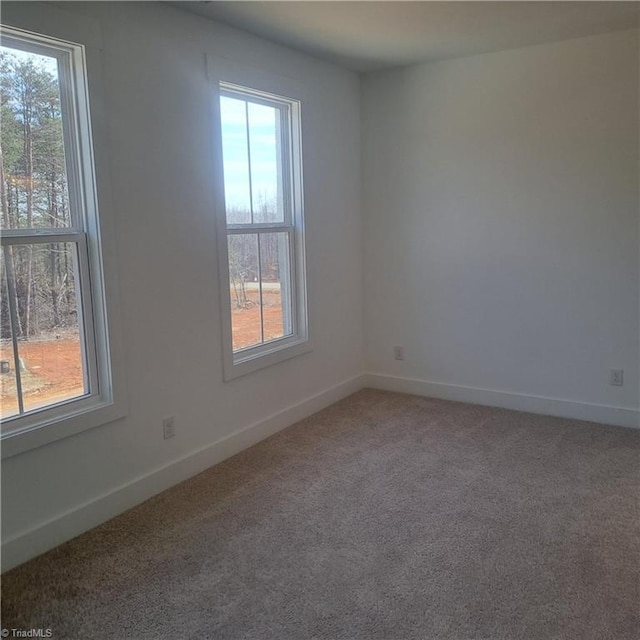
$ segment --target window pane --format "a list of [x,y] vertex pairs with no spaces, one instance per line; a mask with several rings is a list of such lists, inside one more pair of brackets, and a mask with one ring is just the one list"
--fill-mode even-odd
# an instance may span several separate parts
[[70,226],[69,199],[64,155],[60,92],[57,60],[52,57],[1,46],[0,51],[0,91],[2,95],[2,121],[1,134],[4,187],[6,195],[6,207],[4,201],[0,229],[32,228],[55,228]]
[[82,348],[80,324],[81,311],[78,306],[77,287],[77,249],[75,243],[57,243],[51,244],[17,245],[13,247],[17,303],[19,352],[24,409],[28,411],[81,396],[89,391],[85,383],[85,361]]
[[222,96],[220,100],[223,158],[224,182],[227,222],[229,224],[251,223],[251,195],[249,177],[249,168],[247,134],[246,105],[245,101]]
[[291,286],[289,250],[289,233],[265,233],[260,235],[260,246],[262,291],[264,342],[274,340],[292,334]]
[[1,285],[0,318],[0,418],[6,418],[18,414],[19,410],[13,344],[11,337],[11,327],[8,300],[4,254],[4,249],[0,269],[2,275]]
[[280,171],[278,166],[279,160],[278,148],[279,144],[278,136],[280,111],[275,108],[254,103],[248,103],[251,159],[251,170],[254,216],[254,223],[283,222],[282,192]]
[[256,234],[235,234],[228,237],[230,288],[232,319],[233,351],[262,343],[262,328],[259,281],[258,248],[258,239]]

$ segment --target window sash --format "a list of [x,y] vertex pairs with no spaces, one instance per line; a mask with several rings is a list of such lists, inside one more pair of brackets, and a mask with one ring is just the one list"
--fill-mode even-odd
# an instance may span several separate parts
[[[279,100],[276,95],[272,97],[259,91],[245,88],[228,83],[220,82],[219,98],[225,97],[269,107],[275,109],[279,115],[279,120],[276,125],[278,155],[277,159],[282,183],[282,207],[283,221],[276,223],[258,223],[254,222],[252,183],[252,173],[250,155],[249,121],[246,122],[251,215],[251,223],[227,223],[227,227],[238,228],[253,226],[268,226],[272,224],[280,226],[294,226],[293,197],[293,180],[291,160],[293,151],[292,144],[292,118],[290,101],[285,99]],[[226,218],[226,205],[225,207],[225,220]]]
[[[48,39],[30,33],[28,39],[13,28],[2,26],[2,45],[8,48],[12,48],[27,52],[31,52],[56,59],[58,68],[58,84],[60,95],[60,106],[63,137],[64,158],[69,204],[70,227],[81,229],[86,226],[85,209],[85,193],[82,148],[78,133],[79,129],[78,115],[80,107],[80,97],[76,80],[77,68],[82,67],[82,52],[74,45],[65,46],[61,41],[52,42]],[[52,227],[39,227],[39,229],[55,229]],[[11,230],[1,230],[3,234]]]
[[70,242],[77,242],[80,236],[87,236],[83,231],[76,229],[66,227],[58,229],[43,229],[39,228],[35,229],[20,229],[2,230],[0,238],[0,242],[2,246],[7,246],[23,244],[40,244]]
[[227,231],[228,235],[232,235],[268,233],[287,232],[291,232],[295,229],[295,225],[273,224],[268,223],[266,224],[251,224],[231,225],[227,227]]
[[[15,230],[3,231],[0,240],[1,246],[5,249],[12,246],[22,246],[65,243],[74,244],[76,248],[74,259],[77,274],[76,283],[76,293],[79,335],[83,368],[85,394],[50,404],[25,412],[21,385],[20,367],[15,365],[18,394],[19,414],[2,419],[2,435],[20,428],[25,421],[30,419],[32,415],[81,401],[87,398],[93,398],[100,395],[100,380],[97,356],[97,348],[91,290],[87,234],[81,231],[65,229],[44,231],[39,229]],[[14,359],[18,358],[19,344],[15,331],[15,297],[9,289],[12,285],[7,277],[8,296],[7,300],[11,325],[11,336],[14,352]],[[6,251],[3,259],[8,260]]]
[[[234,357],[234,361],[238,359],[242,360],[248,354],[264,349],[270,350],[272,345],[290,341],[299,337],[298,292],[296,261],[296,229],[292,226],[283,226],[255,228],[247,228],[228,230],[227,237],[235,235],[256,235],[258,239],[258,253],[257,260],[258,264],[261,308],[260,320],[261,324],[261,339],[260,343],[237,349],[233,349],[233,334],[232,332],[231,349]],[[283,336],[268,340],[264,340],[264,320],[262,306],[262,264],[260,252],[260,236],[274,233],[287,233],[288,262],[289,272],[286,276],[289,290],[289,306],[288,313],[291,330]],[[230,273],[228,277],[230,291],[231,288],[231,278]],[[285,310],[283,308],[283,327]],[[281,289],[281,301],[283,294]],[[281,276],[281,287],[283,279]]]

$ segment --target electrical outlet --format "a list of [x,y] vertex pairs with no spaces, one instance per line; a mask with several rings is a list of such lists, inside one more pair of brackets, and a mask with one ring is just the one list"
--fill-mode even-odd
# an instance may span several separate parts
[[393,351],[394,355],[394,359],[400,361],[404,360],[404,347],[402,346],[394,346]]
[[168,439],[175,436],[175,420],[173,416],[165,418],[162,422],[164,439]]
[[610,369],[610,385],[615,386],[624,386],[624,372],[621,368],[620,370],[616,369]]

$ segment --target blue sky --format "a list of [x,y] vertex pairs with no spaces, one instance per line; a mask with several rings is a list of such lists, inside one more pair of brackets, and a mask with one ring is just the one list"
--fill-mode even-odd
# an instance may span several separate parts
[[[271,107],[224,96],[220,99],[222,131],[225,192],[227,209],[237,208],[250,212],[249,165],[251,172],[254,212],[254,221],[261,221],[257,215],[260,201],[265,201],[275,204],[277,197],[277,165],[276,124],[277,110]],[[249,213],[237,222],[250,222]],[[247,143],[247,114],[249,120],[249,146]],[[249,162],[248,145],[251,157]]]

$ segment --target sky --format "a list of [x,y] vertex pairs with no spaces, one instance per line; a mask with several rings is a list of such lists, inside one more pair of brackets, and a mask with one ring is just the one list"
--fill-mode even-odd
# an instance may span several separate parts
[[[253,194],[254,222],[263,221],[258,210],[260,202],[264,200],[275,204],[277,197],[277,169],[276,118],[279,114],[276,108],[224,96],[220,98],[222,133],[225,194],[227,209],[238,208],[247,212],[245,216],[232,222],[250,222],[251,198],[249,184],[249,168],[251,172],[251,190]],[[249,124],[249,144],[247,144],[247,115]]]

